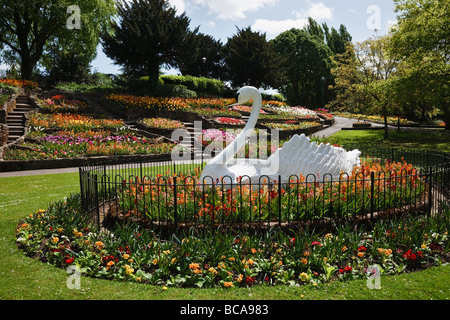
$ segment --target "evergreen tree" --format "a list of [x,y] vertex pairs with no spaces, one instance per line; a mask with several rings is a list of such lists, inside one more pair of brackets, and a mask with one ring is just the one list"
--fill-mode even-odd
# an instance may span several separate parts
[[229,38],[224,48],[224,53],[227,70],[227,78],[231,81],[233,86],[238,86],[251,85],[257,87],[271,86],[273,82],[271,75],[273,71],[277,69],[277,61],[275,52],[272,44],[268,42],[265,34],[251,31],[251,26],[244,29],[237,28],[237,33]]
[[280,57],[281,61],[281,74],[278,88],[286,97],[291,105],[300,105],[311,108],[323,106],[323,102],[327,102],[327,85],[331,78],[331,59],[332,53],[328,46],[316,35],[310,34],[306,29],[300,30],[294,28],[277,36],[273,41],[276,51]]
[[181,54],[177,57],[178,67],[183,75],[202,76],[210,78],[220,79],[224,79],[224,71],[225,65],[223,53],[223,45],[220,41],[216,40],[211,36],[200,33],[196,35],[188,48]]
[[155,85],[158,81],[161,66],[172,67],[178,67],[177,58],[185,49],[190,47],[198,28],[193,31],[189,29],[190,20],[185,13],[177,16],[175,8],[170,6],[168,0],[134,0],[132,1],[123,1],[118,4],[119,23],[113,24],[113,33],[105,33],[102,38],[105,53],[118,65],[122,66],[125,74],[131,79],[138,79],[143,76],[148,76],[150,82]]

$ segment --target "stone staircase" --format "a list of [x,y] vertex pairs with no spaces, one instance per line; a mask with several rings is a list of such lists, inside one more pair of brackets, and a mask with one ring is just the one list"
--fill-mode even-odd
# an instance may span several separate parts
[[192,122],[183,122],[184,125],[186,129],[189,132],[190,136],[189,140],[185,140],[180,144],[190,149],[193,154],[194,157],[201,158],[203,151],[199,143],[194,143],[195,136],[195,132],[194,123]]
[[28,96],[23,95],[16,98],[16,106],[14,110],[7,115],[6,122],[9,132],[9,136],[7,144],[13,143],[14,142],[25,134],[25,120],[26,122],[25,114],[34,110],[34,108],[32,105]]

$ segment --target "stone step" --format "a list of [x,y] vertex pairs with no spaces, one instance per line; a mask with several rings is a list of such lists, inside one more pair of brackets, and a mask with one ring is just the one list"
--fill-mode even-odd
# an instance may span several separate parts
[[16,109],[15,108],[14,113],[20,114],[19,113],[21,114],[28,113],[34,110],[35,109]]
[[15,114],[13,111],[11,114],[10,112],[7,116],[7,118],[16,119],[23,119],[23,115],[22,113],[18,114]]
[[7,127],[20,127],[18,126],[22,127],[23,125],[24,124],[20,121],[8,121],[5,123],[9,126]]

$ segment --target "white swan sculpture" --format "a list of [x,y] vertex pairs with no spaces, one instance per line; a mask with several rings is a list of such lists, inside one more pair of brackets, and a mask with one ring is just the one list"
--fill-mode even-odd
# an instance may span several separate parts
[[235,159],[236,153],[244,147],[247,140],[250,136],[257,122],[262,105],[262,95],[256,87],[245,86],[238,91],[238,102],[233,105],[243,104],[253,99],[252,112],[242,132],[223,150],[204,167],[199,182],[207,184],[219,181],[224,178],[223,183],[236,182],[238,177],[241,177],[241,183],[248,183],[250,179],[252,184],[258,184],[261,177],[268,178],[272,181],[281,178],[281,183],[286,183],[294,176],[299,177],[314,174],[317,178],[330,175],[335,179],[339,179],[342,172],[351,173],[354,167],[360,165],[359,157],[361,153],[359,150],[347,151],[342,148],[322,143],[318,145],[303,134],[293,136],[282,148],[278,148],[271,156],[266,159]]

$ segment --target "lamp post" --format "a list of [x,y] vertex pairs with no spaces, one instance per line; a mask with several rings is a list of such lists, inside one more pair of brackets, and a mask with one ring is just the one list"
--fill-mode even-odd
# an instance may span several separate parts
[[207,59],[208,58],[204,57],[202,59],[202,65],[201,69],[202,69],[201,75],[204,76],[205,76],[205,66]]

